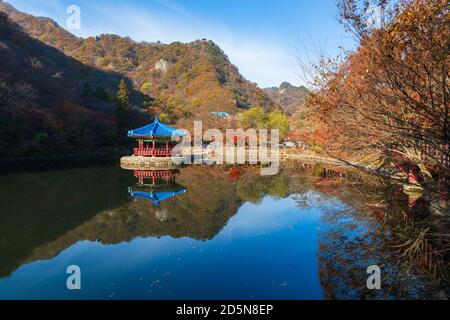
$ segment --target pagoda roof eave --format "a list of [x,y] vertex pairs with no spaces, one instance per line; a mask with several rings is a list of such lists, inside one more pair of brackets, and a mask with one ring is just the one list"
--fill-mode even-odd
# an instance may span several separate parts
[[181,190],[175,191],[167,191],[153,192],[133,191],[130,187],[128,191],[131,197],[144,199],[152,201],[155,205],[157,207],[158,207],[160,203],[164,201],[175,197],[178,195],[185,194],[187,189],[183,188],[179,189]]
[[146,139],[153,140],[158,138],[171,139],[171,136],[167,136],[149,135],[137,135],[131,134],[133,135],[127,135],[131,138],[138,139]]
[[158,137],[170,138],[171,137],[183,137],[187,134],[182,130],[173,128],[165,124],[160,121],[157,115],[153,123],[144,127],[129,131],[127,135],[131,138],[140,139],[150,138],[148,139],[154,139]]

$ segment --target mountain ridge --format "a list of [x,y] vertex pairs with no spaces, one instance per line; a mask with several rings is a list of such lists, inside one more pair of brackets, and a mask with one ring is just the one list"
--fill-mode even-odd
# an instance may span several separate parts
[[194,120],[203,120],[205,126],[216,127],[220,120],[212,114],[219,111],[234,114],[254,106],[263,107],[267,112],[280,108],[257,85],[245,79],[220,48],[214,42],[202,39],[189,43],[175,42],[171,44],[136,42],[130,38],[104,34],[96,37],[78,38],[48,18],[36,17],[19,11],[9,4],[0,0],[0,82],[0,134],[4,137],[0,142],[0,158],[7,159],[40,155],[83,152],[98,147],[115,148],[131,143],[118,128],[119,119],[115,104],[115,95],[120,80],[124,79],[130,90],[130,108],[126,128],[133,128],[147,124],[157,112],[165,122],[189,129]]
[[281,106],[281,107],[287,114],[291,116],[297,112],[300,108],[304,106],[306,99],[310,92],[305,86],[294,86],[288,82],[284,82],[278,87],[272,87],[263,89],[266,94],[276,103]]
[[[241,109],[246,109],[252,106],[260,106],[269,111],[278,106],[259,88],[240,74],[238,68],[232,64],[226,55],[214,42],[203,39],[188,43],[174,42],[169,44],[137,42],[128,37],[105,34],[96,37],[78,38],[48,18],[35,17],[19,11],[0,0],[0,11],[6,12],[12,21],[18,24],[33,37],[63,52],[67,55],[87,65],[108,72],[117,72],[130,79],[135,90],[140,91],[150,99],[146,106],[151,107],[152,111],[167,114],[168,121],[173,122],[193,115],[200,118],[208,118],[212,111],[221,111],[235,114]],[[155,67],[159,61],[167,61],[167,69],[163,71]]]

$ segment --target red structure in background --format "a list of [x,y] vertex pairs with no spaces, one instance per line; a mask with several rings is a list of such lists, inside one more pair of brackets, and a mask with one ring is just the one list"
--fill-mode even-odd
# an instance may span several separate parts
[[425,163],[438,173],[439,177],[439,187],[438,185],[441,200],[445,201],[448,199],[450,190],[450,144],[445,144],[437,148],[432,147],[427,144],[423,149],[422,158]]
[[[444,201],[448,199],[450,188],[450,145],[448,144],[443,144],[437,148],[429,145],[425,145],[422,150],[422,159],[425,165],[433,175],[438,177],[439,183],[438,187],[440,195],[440,199]],[[399,170],[407,174],[409,184],[415,185],[419,185],[424,181],[420,171],[419,167],[403,157],[396,161],[397,165],[396,166]]]
[[[449,176],[450,161],[449,144],[443,145],[438,149],[428,145],[424,146],[422,152],[422,159],[426,166],[433,171],[443,176]],[[397,159],[397,168],[403,172],[407,173],[408,177],[408,182],[413,184],[417,184],[421,182],[420,171],[416,165],[412,165],[407,159],[402,157],[401,159]]]
[[143,185],[145,184],[145,180],[150,180],[152,185],[156,184],[157,180],[162,180],[166,182],[167,183],[174,182],[176,177],[180,176],[180,171],[178,170],[173,170],[151,171],[147,171],[137,170],[134,172],[134,176],[138,179],[138,183],[139,185]]
[[431,166],[438,167],[449,168],[450,168],[450,145],[448,144],[446,145],[442,145],[439,149],[432,147],[428,145],[424,146],[422,154],[422,158],[424,162],[431,165]]

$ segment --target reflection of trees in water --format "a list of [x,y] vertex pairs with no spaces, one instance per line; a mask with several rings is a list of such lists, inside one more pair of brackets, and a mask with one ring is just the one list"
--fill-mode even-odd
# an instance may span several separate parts
[[[242,202],[236,193],[236,183],[227,179],[226,173],[218,169],[193,166],[185,169],[176,182],[188,188],[187,193],[179,197],[165,200],[158,209],[149,200],[132,198],[128,195],[127,188],[133,184],[142,191],[148,190],[129,172],[115,168],[75,169],[78,179],[73,179],[72,171],[54,174],[58,177],[58,184],[51,185],[53,196],[49,199],[43,189],[39,194],[42,199],[40,208],[43,214],[36,215],[37,201],[28,201],[20,206],[20,198],[30,199],[34,195],[31,191],[29,178],[16,185],[11,176],[11,188],[7,188],[7,184],[0,184],[7,191],[4,195],[9,197],[16,196],[18,200],[11,204],[5,201],[6,207],[4,221],[0,226],[3,230],[12,230],[11,226],[21,225],[16,234],[11,231],[3,233],[4,241],[0,243],[1,247],[9,248],[13,254],[0,255],[0,276],[6,276],[19,266],[33,261],[51,259],[67,248],[80,241],[86,240],[94,242],[98,241],[105,244],[115,244],[130,241],[138,237],[157,237],[170,236],[175,238],[186,237],[199,240],[208,240],[217,235],[231,217],[236,213]],[[37,237],[31,237],[24,233],[34,229],[46,236],[45,241]],[[159,186],[148,186],[150,191],[160,191]],[[172,183],[161,188],[165,190],[175,184]],[[47,182],[49,174],[41,173]],[[7,214],[11,214],[8,220]]]
[[292,196],[292,199],[296,202],[297,206],[301,209],[310,209],[311,207],[309,203],[309,199],[308,194],[304,193],[300,194],[296,194]]
[[[448,289],[449,259],[448,255],[449,249],[448,224],[437,221],[427,208],[429,204],[424,200],[411,202],[399,187],[390,185],[380,179],[354,172],[343,172],[339,169],[330,170],[309,169],[308,179],[309,185],[322,194],[338,199],[347,205],[347,210],[339,210],[339,206],[330,206],[328,201],[321,207],[324,214],[324,221],[329,228],[322,234],[319,256],[321,278],[327,298],[400,298],[439,297]],[[384,276],[383,282],[384,286],[381,291],[370,291],[366,290],[366,268],[372,264],[376,264],[382,268]],[[312,206],[308,197],[304,194],[295,197],[301,206]],[[316,202],[316,206],[321,204]]]
[[[450,235],[448,231],[449,223],[448,218],[431,214],[429,208],[430,204],[424,196],[412,194],[406,195],[399,187],[393,192],[387,195],[386,194],[388,206],[385,214],[383,218],[382,223],[392,231],[393,239],[391,246],[395,252],[397,259],[397,263],[402,273],[409,274],[419,274],[426,275],[427,280],[436,287],[441,287],[446,294],[449,295],[450,276]],[[398,200],[403,196],[403,202]]]
[[[443,292],[448,291],[449,257],[449,249],[448,224],[437,221],[427,208],[429,204],[424,198],[411,200],[411,196],[406,195],[401,187],[389,183],[375,176],[363,174],[358,171],[320,165],[301,165],[287,163],[279,175],[274,177],[261,177],[251,171],[245,173],[237,183],[237,192],[242,200],[258,203],[267,195],[284,198],[290,195],[300,208],[321,208],[327,228],[322,234],[319,256],[320,272],[324,289],[328,298],[385,298],[406,298],[441,297]],[[383,288],[379,291],[369,291],[366,287],[367,267],[373,264],[380,266],[383,272]]]
[[[426,288],[448,288],[448,282],[444,275],[448,273],[448,234],[445,224],[439,224],[426,210],[427,201],[415,199],[413,207],[410,198],[397,188],[386,184],[377,178],[338,168],[286,163],[279,175],[266,177],[260,175],[258,168],[246,167],[232,168],[202,167],[194,166],[183,169],[176,181],[188,190],[181,198],[165,200],[158,209],[144,199],[129,200],[125,189],[137,180],[128,173],[112,169],[76,170],[78,179],[73,179],[74,173],[58,174],[57,184],[46,176],[45,181],[49,180],[47,190],[58,196],[50,200],[42,187],[36,186],[41,192],[29,193],[30,177],[16,183],[10,179],[11,187],[6,188],[7,183],[2,184],[6,197],[17,197],[17,201],[4,202],[4,212],[11,213],[12,217],[3,216],[5,241],[1,248],[21,249],[20,254],[7,254],[6,260],[0,261],[0,269],[5,275],[22,263],[51,258],[80,240],[100,241],[109,244],[129,241],[137,237],[158,237],[162,236],[183,237],[205,240],[215,237],[244,202],[260,203],[266,195],[278,199],[291,197],[300,208],[321,208],[326,229],[322,231],[318,256],[322,282],[327,298],[368,298],[417,297],[429,294]],[[366,269],[371,263],[381,266],[385,275],[383,291],[371,293],[365,289],[367,276]],[[35,216],[34,211],[19,199],[34,199],[27,202],[31,205],[41,204],[41,211],[46,215]],[[25,230],[37,230],[35,238],[26,236]],[[18,247],[20,237],[23,243]]]
[[289,194],[289,177],[282,173],[276,176],[262,176],[258,174],[253,170],[248,170],[237,183],[237,195],[244,201],[256,204],[260,203],[265,196],[271,196],[277,199],[281,199],[286,198]]
[[[352,209],[348,209],[338,212],[334,211],[324,214],[324,221],[327,226],[326,231],[322,234],[319,253],[320,275],[326,298],[331,299],[387,299],[410,298],[420,298],[426,295],[426,283],[421,277],[415,276],[411,273],[403,272],[395,254],[388,246],[393,236],[375,221],[360,216],[360,213]],[[367,277],[366,270],[370,265],[378,265],[382,271],[382,288],[378,291],[368,290],[366,286]]]
[[27,259],[33,249],[55,240],[84,222],[93,218],[101,211],[116,208],[122,204],[128,197],[122,186],[133,182],[135,178],[117,167],[100,167],[82,168],[37,172],[12,173],[0,176],[0,277],[7,276]]

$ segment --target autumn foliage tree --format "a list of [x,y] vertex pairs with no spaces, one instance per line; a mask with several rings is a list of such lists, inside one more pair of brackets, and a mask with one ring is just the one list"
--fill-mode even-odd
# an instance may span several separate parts
[[[432,177],[423,157],[424,147],[430,147],[439,152],[432,153],[440,158],[443,154],[447,156],[450,135],[449,122],[449,82],[450,12],[447,0],[408,0],[396,1],[340,0],[339,7],[341,22],[360,40],[360,45],[356,52],[350,53],[343,61],[323,60],[318,68],[320,72],[315,84],[320,88],[314,98],[314,103],[319,106],[320,119],[331,129],[327,147],[330,152],[343,156],[373,161],[377,159],[384,163],[401,159],[419,167],[425,180]],[[448,165],[435,159],[440,172],[448,170]]]
[[287,116],[280,110],[274,110],[268,113],[261,107],[253,107],[241,113],[239,119],[239,124],[245,128],[262,129],[278,129],[281,137],[286,136],[289,131],[289,121]]

